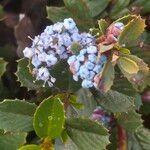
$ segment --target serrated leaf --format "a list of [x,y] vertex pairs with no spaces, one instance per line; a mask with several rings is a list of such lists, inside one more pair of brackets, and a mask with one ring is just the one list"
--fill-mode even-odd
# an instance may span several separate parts
[[3,134],[0,134],[0,149],[3,150],[15,150],[25,143],[26,141],[26,135],[28,134],[24,133],[7,133]]
[[136,136],[143,150],[149,150],[150,146],[150,130],[143,127],[144,128],[140,127],[142,128],[138,128],[135,134],[136,134]]
[[75,20],[81,29],[87,30],[91,27],[93,26],[93,21],[90,14],[90,11],[87,5],[84,0],[77,0],[79,1],[73,0],[64,0],[65,5],[67,9],[71,14],[71,15]]
[[41,150],[41,147],[37,145],[32,144],[30,145],[26,145],[19,148],[18,150]]
[[77,116],[83,116],[89,118],[91,115],[93,111],[96,107],[96,102],[94,98],[92,92],[91,94],[90,90],[81,88],[80,90],[76,92],[77,100],[77,102],[82,103],[84,106],[85,107],[81,110],[76,110],[77,114]]
[[32,104],[22,100],[11,100],[7,99],[0,103],[0,128],[6,131],[22,132],[26,132],[34,130],[33,129],[32,123],[33,117],[34,112],[36,108],[36,105],[34,104]]
[[150,133],[149,129],[147,129],[141,126],[141,127],[138,128],[134,134],[128,134],[128,150],[135,150],[133,149],[140,150],[149,150],[150,146]]
[[105,10],[105,9],[108,5],[110,1],[108,0],[85,0],[85,2],[86,2],[88,7],[90,11],[90,15],[93,17],[97,16],[98,15],[103,11]]
[[134,98],[132,97],[130,97],[124,94],[120,93],[119,92],[110,90],[109,92],[108,90],[108,92],[104,94],[105,93],[100,93],[95,96],[96,100],[97,100],[98,104],[102,106],[107,110],[114,113],[119,112],[126,112],[128,111],[133,107],[134,103]]
[[72,128],[82,131],[87,132],[93,133],[101,135],[108,135],[108,130],[98,122],[93,121],[89,119],[79,118],[70,118],[66,120],[66,126]]
[[29,67],[29,63],[27,59],[22,59],[18,60],[18,66],[16,74],[17,78],[18,76],[18,80],[21,84],[21,86],[26,87],[30,90],[36,90],[41,89],[43,88],[43,84],[42,81],[38,81],[34,83],[33,81],[35,81],[35,79],[30,71],[28,67]]
[[114,22],[114,23],[121,22],[125,25],[129,23],[131,21],[137,17],[136,15],[126,15],[120,18],[115,21]]
[[150,84],[150,79],[149,81],[150,75],[149,69],[147,65],[147,64],[143,62],[143,60],[133,55],[126,55],[126,57],[130,58],[128,59],[135,61],[139,68],[139,71],[135,74],[130,74],[126,72],[126,71],[121,68],[120,68],[122,73],[123,73],[126,78],[130,81],[135,89],[139,91],[143,91],[147,86],[148,85]]
[[136,74],[139,70],[139,68],[135,61],[132,60],[126,57],[120,57],[118,60],[118,64],[120,69],[128,73],[129,74]]
[[34,115],[34,119],[33,124],[35,131],[38,136],[42,138],[45,137],[55,138],[60,136],[62,131],[63,131],[65,118],[64,106],[63,105],[59,98],[53,98],[51,97],[44,100],[43,101],[38,107]]
[[54,22],[63,21],[63,19],[71,17],[71,15],[69,11],[64,7],[47,7],[48,18]]
[[145,21],[139,16],[135,18],[128,23],[124,28],[119,37],[118,43],[121,45],[125,44],[126,45],[131,44],[136,41],[143,32],[145,27]]
[[87,150],[93,150],[91,149],[98,150],[102,150],[106,148],[106,147],[109,143],[109,136],[107,135],[101,135],[93,133],[81,131],[76,129],[71,128],[67,128],[67,132],[70,137],[75,144],[78,148],[78,149]]
[[113,63],[109,61],[105,64],[104,69],[102,73],[101,79],[98,85],[98,89],[102,92],[106,92],[104,93],[108,92],[113,84],[113,83],[115,76],[114,66],[111,64]]
[[117,121],[126,131],[130,132],[130,133],[135,131],[138,127],[142,125],[141,115],[137,113],[134,111],[130,111],[127,113],[121,113],[117,119]]
[[121,73],[118,73],[116,70],[115,74],[115,78],[114,83],[112,87],[112,90],[114,90],[129,96],[133,96],[136,92],[136,91],[133,87],[131,83],[124,77],[123,77]]
[[98,20],[98,22],[99,28],[102,34],[105,34],[107,29],[109,25],[104,19],[102,19]]
[[6,68],[7,62],[5,61],[1,58],[0,59],[0,75],[1,77],[6,70]]

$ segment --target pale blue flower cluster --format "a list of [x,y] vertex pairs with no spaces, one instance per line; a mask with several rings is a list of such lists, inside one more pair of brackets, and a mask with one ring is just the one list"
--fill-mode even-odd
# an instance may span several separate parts
[[36,80],[42,80],[46,83],[48,83],[50,87],[53,86],[54,81],[55,83],[55,78],[53,78],[50,74],[50,69],[61,59],[67,59],[70,55],[71,57],[71,48],[72,44],[77,42],[81,47],[83,47],[93,42],[95,40],[94,39],[90,34],[86,33],[82,33],[80,34],[78,29],[73,19],[69,18],[62,21],[64,22],[59,22],[53,25],[49,26],[47,26],[43,33],[42,33],[34,38],[31,47],[26,47],[23,52],[25,57],[31,59],[31,62],[34,67],[33,72],[36,78]]
[[99,74],[102,70],[103,67],[107,60],[107,59],[105,55],[100,55],[102,56],[98,57],[98,53],[97,48],[96,46],[90,45],[90,46],[86,48],[86,47],[80,51],[78,55],[73,55],[70,57],[69,58],[67,62],[72,67],[70,67],[73,74],[73,78],[75,81],[79,81],[77,80],[82,79],[82,87],[85,88],[90,88],[94,86],[97,88],[97,84],[94,80],[94,77]]

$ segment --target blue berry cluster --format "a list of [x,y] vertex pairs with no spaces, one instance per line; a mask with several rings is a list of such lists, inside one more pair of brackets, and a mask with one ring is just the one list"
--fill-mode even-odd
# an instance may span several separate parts
[[60,60],[62,59],[66,59],[70,56],[72,55],[72,45],[76,44],[77,45],[81,48],[85,47],[86,46],[95,42],[95,38],[89,34],[87,33],[82,33],[80,34],[78,29],[73,19],[69,18],[68,19],[64,19],[64,21],[63,22],[59,22],[53,25],[49,26],[47,26],[45,30],[39,35],[34,38],[31,47],[26,47],[23,52],[25,57],[31,59],[31,62],[34,67],[33,72],[33,74],[36,78],[36,80],[43,80],[45,84],[48,83],[48,84],[51,88],[56,79],[51,76],[50,73],[51,68]]
[[98,51],[96,46],[92,45],[89,46],[84,48],[80,50],[79,54],[77,55],[73,55],[69,57],[68,61],[67,61],[70,66],[70,69],[73,74],[73,78],[75,81],[79,81],[77,80],[82,79],[82,87],[85,88],[90,88],[94,86],[97,88],[97,78],[96,78],[101,71],[102,71],[103,67],[107,60],[106,56],[104,55],[100,55],[102,56],[98,57]]

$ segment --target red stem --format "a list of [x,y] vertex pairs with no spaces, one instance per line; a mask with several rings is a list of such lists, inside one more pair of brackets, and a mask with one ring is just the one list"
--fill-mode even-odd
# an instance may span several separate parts
[[125,129],[118,125],[118,150],[127,150],[127,138]]

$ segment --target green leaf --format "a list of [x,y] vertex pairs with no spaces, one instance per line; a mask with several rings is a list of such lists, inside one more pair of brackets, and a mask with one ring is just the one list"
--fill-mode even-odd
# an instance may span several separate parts
[[32,73],[29,69],[29,63],[27,59],[21,59],[19,60],[18,61],[18,68],[16,74],[16,75],[18,78],[18,80],[21,84],[21,86],[26,87],[30,90],[37,90],[43,88],[43,84],[42,81],[38,81],[34,83],[33,81],[35,80],[35,79],[32,74]]
[[141,126],[141,127],[138,128],[134,134],[128,134],[128,150],[149,150],[150,146],[150,133],[149,129],[147,129]]
[[70,118],[66,120],[66,126],[72,128],[82,131],[87,132],[93,133],[101,135],[108,135],[108,130],[103,126],[99,123],[95,121],[89,120],[91,119],[76,118]]
[[136,91],[133,87],[131,83],[124,77],[123,77],[121,73],[116,71],[115,74],[115,78],[114,83],[112,87],[112,90],[114,90],[129,96],[133,96],[136,92]]
[[66,18],[72,17],[71,16],[71,15],[69,11],[64,7],[47,7],[48,18],[52,20],[54,22],[62,21]]
[[143,62],[143,60],[133,55],[126,55],[126,57],[130,58],[128,59],[135,61],[139,68],[139,71],[135,74],[130,74],[124,70],[122,69],[124,68],[120,68],[122,73],[123,73],[125,77],[130,81],[128,82],[131,82],[134,88],[138,91],[142,91],[148,86],[146,85],[150,85],[150,79],[149,81],[150,75],[149,69],[147,65],[147,64]]
[[64,0],[65,5],[67,10],[71,13],[71,15],[75,20],[81,29],[87,30],[91,27],[93,26],[93,21],[90,14],[90,11],[87,5],[84,0],[77,0],[79,1],[73,0]]
[[92,92],[91,94],[90,90],[81,88],[77,93],[76,91],[77,101],[77,102],[82,103],[84,106],[85,107],[81,110],[76,110],[77,114],[77,116],[83,116],[89,118],[91,115],[93,111],[96,107],[96,102],[94,98]]
[[108,5],[110,1],[108,0],[85,0],[85,2],[86,2],[90,12],[90,14],[93,18],[94,17],[98,15],[103,11],[105,10]]
[[15,150],[25,143],[26,141],[26,135],[28,134],[24,133],[7,133],[3,134],[0,134],[0,149],[3,150]]
[[75,144],[78,148],[78,149],[85,150],[93,150],[91,149],[97,150],[101,150],[105,149],[108,144],[110,143],[109,140],[109,136],[107,135],[102,135],[95,133],[87,132],[72,128],[68,127],[67,130],[67,132],[70,137]]
[[99,105],[103,106],[105,109],[109,111],[114,113],[119,112],[126,112],[128,111],[133,107],[134,103],[134,98],[132,97],[130,97],[124,94],[120,93],[119,92],[110,90],[109,92],[108,90],[108,92],[104,94],[105,93],[101,93],[97,94],[97,96],[95,97]]
[[98,85],[98,89],[102,92],[106,92],[104,93],[108,92],[113,84],[113,83],[115,76],[114,66],[111,64],[113,63],[109,61],[105,64],[104,69],[102,73],[101,79]]
[[145,21],[139,16],[135,18],[126,25],[121,33],[119,37],[119,41],[118,41],[120,45],[123,45],[124,44],[128,46],[128,44],[131,44],[136,41],[143,32],[145,27]]
[[135,15],[126,15],[120,18],[115,21],[114,22],[114,23],[121,22],[125,25],[127,24],[134,19],[136,19],[137,16]]
[[138,127],[142,125],[141,115],[137,113],[134,111],[130,111],[127,113],[121,113],[121,115],[119,115],[118,119],[117,117],[117,121],[125,130],[126,128],[126,131],[130,132],[130,133],[135,131]]
[[1,58],[0,59],[0,75],[1,77],[6,70],[6,68],[7,62],[5,61]]
[[11,100],[7,99],[0,103],[0,128],[6,131],[24,132],[32,131],[33,130],[32,121],[34,112],[36,108],[36,105],[32,104],[22,100]]
[[66,61],[60,61],[59,63],[55,65],[51,71],[51,75],[57,79],[54,85],[54,86],[58,88],[62,91],[75,92],[80,88],[80,84],[79,83],[74,81],[72,77],[72,74],[70,73],[68,65]]
[[38,107],[34,115],[34,119],[33,124],[35,131],[38,136],[42,138],[46,137],[55,138],[60,136],[62,131],[63,131],[65,118],[64,106],[63,105],[59,98],[53,98],[51,97],[44,100],[43,101]]
[[120,57],[118,60],[118,64],[120,69],[130,74],[136,74],[139,70],[139,68],[135,61],[132,60],[126,57]]
[[17,150],[41,150],[41,147],[37,145],[31,144],[32,145],[27,145],[23,146]]
[[113,6],[110,13],[111,18],[116,19],[129,13],[130,12],[126,7],[129,5],[130,1],[131,0],[116,0],[118,1],[114,1],[116,2]]
[[103,19],[102,19],[98,20],[98,22],[99,28],[102,34],[105,34],[107,29],[109,26],[109,24]]
[[135,134],[136,134],[136,136],[140,144],[143,149],[144,150],[149,150],[150,146],[150,130],[143,127],[144,128],[140,127],[142,128],[138,128]]

